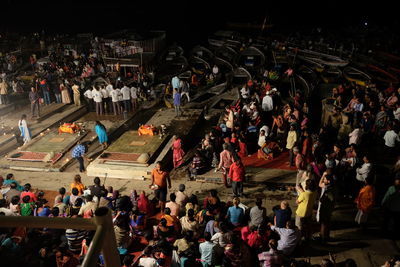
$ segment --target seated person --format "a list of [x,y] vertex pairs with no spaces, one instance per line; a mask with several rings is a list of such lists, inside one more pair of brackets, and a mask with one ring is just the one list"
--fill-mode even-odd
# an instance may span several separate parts
[[282,201],[280,204],[280,206],[277,206],[273,208],[274,214],[274,225],[277,227],[281,228],[285,228],[286,226],[287,220],[288,222],[291,218],[292,214],[291,208],[289,207],[289,203],[286,201]]
[[233,206],[229,207],[227,213],[226,218],[232,225],[236,227],[241,225],[243,223],[244,213],[243,209],[240,206],[239,208],[240,199],[236,197],[233,200]]
[[261,159],[270,160],[271,160],[277,156],[282,150],[278,143],[269,138],[268,138],[261,148],[258,150],[257,157]]
[[198,174],[202,172],[204,169],[204,163],[200,154],[199,151],[196,151],[191,163],[188,169],[187,168],[188,176],[188,180],[196,179]]
[[278,250],[283,251],[281,252],[285,255],[290,255],[294,250],[298,244],[301,239],[301,234],[300,230],[296,228],[294,221],[290,220],[291,221],[287,221],[286,226],[285,228],[280,228],[275,226],[270,223],[269,222],[269,226],[272,228],[270,229],[278,234],[279,234],[280,238],[278,242]]

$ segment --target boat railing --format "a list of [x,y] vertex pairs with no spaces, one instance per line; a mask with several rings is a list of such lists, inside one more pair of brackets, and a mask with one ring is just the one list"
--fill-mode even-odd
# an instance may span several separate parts
[[100,207],[95,212],[95,217],[90,219],[78,218],[57,218],[25,216],[2,216],[0,223],[0,227],[7,227],[11,228],[16,227],[39,228],[71,229],[94,230],[96,231],[87,253],[81,266],[84,267],[93,267],[97,266],[100,251],[102,253],[106,267],[112,267],[121,266],[119,255],[116,244],[116,238],[114,233],[111,212],[107,207]]

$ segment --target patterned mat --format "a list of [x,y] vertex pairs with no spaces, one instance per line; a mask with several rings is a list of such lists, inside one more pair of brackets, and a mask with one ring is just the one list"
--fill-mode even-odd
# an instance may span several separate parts
[[[7,158],[8,160],[17,161],[39,162],[43,162],[48,153],[40,152],[21,151],[11,155]],[[47,161],[48,162],[53,164],[59,160],[63,155],[62,153],[56,153],[51,160]]]

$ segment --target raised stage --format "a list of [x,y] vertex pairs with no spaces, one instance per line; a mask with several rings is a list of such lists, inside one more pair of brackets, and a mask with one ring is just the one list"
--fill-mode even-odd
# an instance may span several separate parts
[[137,131],[127,131],[105,151],[87,166],[87,176],[93,176],[130,179],[141,179],[150,178],[152,168],[154,168],[155,162],[160,161],[167,162],[171,156],[171,151],[172,135],[175,134],[186,136],[195,128],[202,116],[202,109],[185,109],[182,117],[175,117],[175,113],[173,109],[162,109],[155,114],[145,125],[153,125],[158,128],[161,124],[165,124],[167,128],[167,135],[160,139],[159,135],[152,136],[148,135],[143,135],[139,136]]

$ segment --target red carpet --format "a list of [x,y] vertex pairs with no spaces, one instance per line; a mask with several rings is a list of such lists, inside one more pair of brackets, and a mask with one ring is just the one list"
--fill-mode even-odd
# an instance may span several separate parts
[[[41,162],[42,162],[48,153],[40,152],[21,151],[11,155],[7,158],[8,160],[19,161]],[[55,153],[53,157],[49,162],[51,162],[53,164],[60,159],[63,155],[62,153]]]
[[266,160],[257,158],[257,153],[254,154],[249,157],[246,157],[242,159],[242,161],[245,166],[263,168],[279,169],[286,170],[296,170],[296,168],[294,167],[290,167],[288,164],[289,155],[288,151],[284,151],[286,152],[283,152],[277,157],[271,160]]

